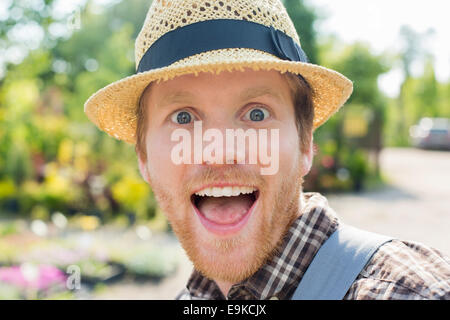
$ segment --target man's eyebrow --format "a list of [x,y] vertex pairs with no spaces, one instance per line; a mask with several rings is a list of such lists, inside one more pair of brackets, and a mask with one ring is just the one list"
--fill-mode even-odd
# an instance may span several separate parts
[[[269,95],[275,98],[280,101],[283,100],[280,94],[276,91],[269,87],[265,86],[259,86],[255,87],[251,87],[244,90],[238,95],[238,101],[246,101],[258,97],[265,95]],[[195,95],[188,91],[176,91],[171,93],[170,93],[162,98],[158,105],[159,107],[163,107],[173,103],[191,101],[195,100]]]
[[275,98],[280,101],[282,101],[283,100],[281,96],[278,92],[274,90],[270,87],[264,86],[259,86],[255,87],[251,87],[246,89],[239,94],[239,100],[243,101],[248,100],[265,95],[269,95]]
[[190,101],[195,99],[195,95],[188,91],[175,91],[163,97],[159,103],[158,104],[159,107],[163,107],[173,103],[180,102]]

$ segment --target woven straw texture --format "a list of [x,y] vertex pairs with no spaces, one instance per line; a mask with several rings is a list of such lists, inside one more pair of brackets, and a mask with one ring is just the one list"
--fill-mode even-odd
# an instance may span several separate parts
[[[153,81],[165,81],[184,74],[207,72],[219,73],[223,71],[244,70],[248,68],[255,70],[277,70],[283,73],[287,71],[302,75],[313,89],[313,101],[315,110],[314,129],[320,126],[343,105],[352,92],[352,82],[338,72],[313,64],[283,60],[271,54],[258,50],[242,48],[231,48],[200,53],[178,61],[168,66],[133,75],[117,81],[94,93],[85,103],[84,110],[90,120],[102,130],[115,138],[132,144],[136,143],[136,112],[141,94],[147,85]],[[192,0],[154,0],[148,12],[143,26],[135,42],[135,54],[136,70],[141,59],[147,50],[159,37],[172,30],[196,22],[217,19],[226,19],[247,20],[276,28],[284,32],[300,44],[299,36],[282,3],[278,0],[208,0],[204,1]]]

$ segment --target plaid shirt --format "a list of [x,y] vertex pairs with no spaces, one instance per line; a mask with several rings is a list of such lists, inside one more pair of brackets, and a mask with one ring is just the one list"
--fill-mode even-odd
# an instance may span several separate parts
[[[177,295],[176,299],[226,299],[253,300],[276,299],[291,299],[306,270],[321,246],[338,227],[339,221],[337,214],[329,207],[326,198],[320,194],[311,192],[302,194],[303,198],[302,213],[292,224],[283,240],[282,250],[258,270],[255,274],[239,283],[233,285],[226,298],[215,282],[201,275],[198,271],[194,270],[185,288]],[[419,243],[408,241],[393,240],[381,246],[357,277],[343,299],[450,299],[450,259],[438,251]]]

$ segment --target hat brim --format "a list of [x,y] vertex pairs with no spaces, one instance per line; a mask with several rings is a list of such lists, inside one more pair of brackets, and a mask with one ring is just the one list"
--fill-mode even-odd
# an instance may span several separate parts
[[248,68],[255,70],[277,70],[282,73],[289,72],[302,75],[313,89],[314,120],[313,125],[314,130],[324,123],[342,107],[352,93],[353,85],[351,81],[341,74],[333,70],[314,64],[283,60],[270,54],[256,50],[239,48],[216,50],[207,52],[181,60],[169,66],[144,72],[127,77],[112,83],[93,94],[85,103],[84,110],[89,119],[101,130],[113,137],[131,144],[136,144],[136,112],[140,97],[149,83],[155,81],[163,81],[187,74],[197,74],[201,72],[210,72],[218,74],[223,71],[244,70]]

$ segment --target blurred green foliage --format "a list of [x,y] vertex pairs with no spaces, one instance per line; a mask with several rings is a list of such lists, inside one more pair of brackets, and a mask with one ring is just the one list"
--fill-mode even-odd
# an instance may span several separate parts
[[[129,217],[130,221],[156,219],[161,224],[161,214],[149,187],[139,175],[134,147],[110,137],[96,128],[85,116],[83,106],[87,98],[98,89],[135,72],[134,41],[143,23],[150,1],[142,0],[114,1],[101,5],[94,1],[82,2],[71,11],[61,15],[62,1],[44,0],[28,1],[7,1],[9,15],[0,22],[0,49],[4,52],[21,52],[24,58],[9,54],[3,60],[3,74],[0,78],[0,212],[47,220],[55,210],[68,215],[93,215],[102,222],[119,217]],[[318,191],[361,190],[366,180],[380,175],[377,160],[370,160],[372,152],[376,158],[383,145],[402,145],[407,138],[407,128],[422,116],[449,116],[450,84],[437,82],[431,59],[427,62],[424,74],[419,78],[413,78],[408,71],[410,63],[418,57],[416,46],[407,48],[395,58],[390,55],[374,55],[365,44],[344,45],[332,37],[320,42],[314,24],[320,15],[302,1],[284,0],[285,5],[301,37],[302,46],[312,62],[337,70],[354,81],[354,92],[347,105],[343,108],[315,133],[314,140],[318,147],[313,169],[306,179],[305,189]],[[377,81],[380,75],[387,72],[397,60],[403,61],[406,76],[398,99],[389,99],[380,92]],[[36,35],[31,41],[25,42],[15,35],[25,27],[33,29]],[[74,15],[79,14],[80,27],[68,28],[68,22]],[[412,41],[414,34],[406,31],[403,35]]]
[[[50,15],[62,6],[60,1],[47,1],[38,5],[23,0],[9,4],[9,12],[23,12],[18,19],[11,16],[5,21],[0,22],[3,45],[16,45],[13,40],[2,37],[12,32],[19,24],[26,25],[34,22],[43,28],[44,36],[39,47],[29,51],[21,63],[6,63],[5,75],[0,81],[0,212],[17,214],[47,219],[52,212],[59,211],[69,215],[81,213],[98,216],[103,221],[125,214],[147,220],[155,215],[155,203],[148,185],[140,178],[133,147],[103,134],[88,121],[83,110],[84,103],[92,93],[114,81],[134,73],[134,39],[139,31],[149,5],[148,1],[129,1],[100,6],[92,0],[68,13],[59,17]],[[51,29],[58,25],[66,27],[70,15],[80,13],[80,29],[75,28],[60,36],[55,36]],[[39,10],[32,10],[37,6]]]

